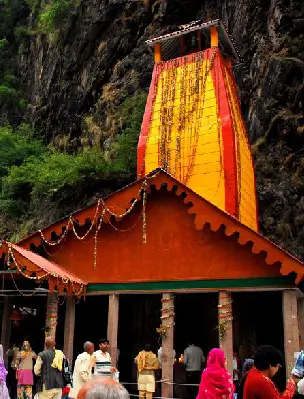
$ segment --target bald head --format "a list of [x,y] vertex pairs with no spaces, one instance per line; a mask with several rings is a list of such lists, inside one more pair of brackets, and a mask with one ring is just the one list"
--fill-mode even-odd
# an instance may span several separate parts
[[46,337],[45,342],[45,346],[47,349],[51,349],[55,347],[55,340],[51,337]]
[[101,377],[99,378],[95,378],[91,380],[83,386],[80,390],[78,394],[77,399],[129,399],[129,394],[125,388],[120,384],[112,379],[107,377]]

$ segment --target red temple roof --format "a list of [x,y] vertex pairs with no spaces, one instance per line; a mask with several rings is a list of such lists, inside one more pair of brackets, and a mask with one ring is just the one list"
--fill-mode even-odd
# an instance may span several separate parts
[[[213,232],[223,229],[226,236],[230,236],[235,235],[237,240],[240,245],[251,244],[251,252],[255,254],[261,253],[265,253],[265,262],[269,265],[280,263],[280,271],[283,276],[293,272],[297,274],[296,282],[299,283],[304,279],[304,264],[299,260],[260,234],[252,230],[227,213],[221,210],[194,192],[167,173],[161,169],[157,169],[144,178],[137,181],[111,194],[103,200],[103,204],[109,209],[114,209],[125,212],[127,208],[131,208],[134,198],[138,198],[140,192],[140,188],[146,181],[148,198],[151,186],[155,186],[157,190],[164,186],[170,191],[174,190],[177,196],[183,193],[187,194],[184,200],[184,204],[191,204],[188,213],[195,215],[194,223],[197,230],[201,230],[208,223]],[[18,244],[24,248],[30,248],[30,244],[40,245],[42,238],[49,240],[54,231],[58,236],[63,235],[67,225],[71,231],[73,226],[68,224],[71,218],[80,225],[85,223],[88,219],[97,222],[96,213],[96,203],[77,211],[71,215],[57,222],[52,224],[20,241]],[[105,215],[104,223],[107,223],[107,215]],[[128,203],[125,202],[128,197]]]
[[49,290],[53,291],[56,286],[58,291],[67,289],[68,294],[78,292],[77,296],[82,293],[84,287],[87,283],[57,264],[33,252],[14,244],[7,242],[3,242],[1,249],[2,253],[4,252],[9,260],[9,264],[11,268],[17,268],[18,272],[24,276],[25,278],[39,280],[49,280]]

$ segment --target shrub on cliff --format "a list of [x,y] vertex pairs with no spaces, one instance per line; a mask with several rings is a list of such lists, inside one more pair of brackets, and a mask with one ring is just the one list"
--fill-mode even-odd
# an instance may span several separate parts
[[147,95],[146,93],[136,93],[133,97],[129,97],[118,107],[118,111],[116,117],[120,119],[121,131],[116,143],[113,147],[114,153],[112,168],[116,171],[126,171],[136,174],[137,154],[137,150],[138,138],[140,133],[143,115],[145,107]]
[[21,125],[17,130],[9,126],[0,127],[0,214],[12,219],[20,218],[33,204],[39,205],[40,199],[51,199],[59,190],[66,189],[80,185],[88,178],[101,178],[109,173],[109,166],[105,161],[103,155],[99,149],[95,147],[73,154],[61,153],[43,145],[43,143],[34,137],[30,129],[27,125]]
[[39,17],[39,22],[38,26],[42,33],[48,34],[56,32],[71,16],[77,3],[77,0],[53,0],[52,4],[48,5],[44,12],[41,13]]

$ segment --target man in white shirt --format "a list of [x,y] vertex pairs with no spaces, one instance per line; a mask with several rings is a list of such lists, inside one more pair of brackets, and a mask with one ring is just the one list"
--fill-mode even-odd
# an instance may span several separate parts
[[112,377],[113,373],[117,371],[115,367],[112,367],[112,360],[110,355],[108,351],[109,341],[106,339],[100,339],[99,344],[100,350],[94,352],[94,377]]
[[75,397],[77,397],[77,395],[82,386],[92,378],[93,355],[94,351],[94,344],[88,341],[84,345],[84,352],[78,355],[75,362],[73,377],[73,389]]

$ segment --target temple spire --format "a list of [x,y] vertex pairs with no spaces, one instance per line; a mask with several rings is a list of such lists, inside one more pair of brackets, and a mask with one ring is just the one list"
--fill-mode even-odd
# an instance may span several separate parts
[[257,230],[256,192],[253,162],[245,125],[241,113],[235,80],[232,71],[232,65],[240,62],[238,53],[230,36],[221,22],[218,20],[209,22],[196,21],[180,27],[178,31],[146,41],[154,50],[155,65],[138,144],[138,178],[142,177],[160,166],[182,183],[219,208],[229,213],[251,228]]

